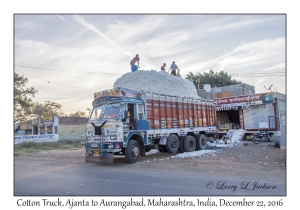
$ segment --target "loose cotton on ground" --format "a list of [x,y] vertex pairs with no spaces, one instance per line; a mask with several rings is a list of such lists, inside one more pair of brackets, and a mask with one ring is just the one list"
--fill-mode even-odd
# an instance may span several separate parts
[[175,76],[169,74],[163,71],[159,72],[152,70],[138,70],[138,71],[127,73],[123,75],[123,76],[116,80],[113,87],[121,87],[133,90],[149,92],[157,94],[169,95],[183,97],[193,98],[198,99],[200,98],[197,93],[197,91],[193,83],[185,79]]

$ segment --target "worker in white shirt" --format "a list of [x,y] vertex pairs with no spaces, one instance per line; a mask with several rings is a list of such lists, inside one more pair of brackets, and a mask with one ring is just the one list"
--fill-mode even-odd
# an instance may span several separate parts
[[230,141],[231,144],[232,142],[231,138],[232,136],[228,129],[226,131],[225,137],[224,135],[223,139],[225,143],[226,144],[227,144],[227,140],[231,140]]

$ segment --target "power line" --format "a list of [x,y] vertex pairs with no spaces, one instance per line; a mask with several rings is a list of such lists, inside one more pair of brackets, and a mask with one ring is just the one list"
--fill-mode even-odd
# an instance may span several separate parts
[[73,88],[81,90],[84,92],[85,91],[93,91],[93,92],[96,90],[88,90],[76,87],[72,87],[59,84],[58,84],[55,82],[39,78],[28,74],[27,73],[25,74],[22,72],[18,70],[17,72],[18,72],[31,77],[45,81],[49,84],[53,84],[65,87],[75,89]]
[[[89,72],[77,70],[58,69],[46,68],[40,67],[28,66],[16,64],[13,65],[25,68],[29,68],[45,70],[52,71],[62,72],[75,73],[82,73],[92,75],[123,75],[123,73],[112,73],[94,72]],[[283,71],[277,70],[279,71],[269,72],[256,72],[258,71],[252,72],[248,72],[232,73],[228,76],[237,77],[257,77],[276,76],[286,76],[284,71]],[[188,75],[188,74],[184,75],[180,75],[184,77]],[[197,76],[197,73],[196,74]],[[281,75],[282,74],[284,75]]]
[[15,64],[13,65],[25,68],[29,68],[45,70],[52,71],[62,72],[75,73],[80,73],[96,75],[121,75],[124,73],[111,73],[95,72],[90,72],[78,70],[72,70],[60,69],[46,68],[30,66],[27,66]]
[[231,77],[262,77],[277,76],[284,77],[287,75],[279,75],[276,74],[272,75],[231,75]]
[[276,72],[262,73],[257,73],[251,72],[253,73],[232,73],[232,75],[236,75],[234,74],[241,75],[245,75],[260,74],[264,75],[275,74],[285,74],[285,72]]

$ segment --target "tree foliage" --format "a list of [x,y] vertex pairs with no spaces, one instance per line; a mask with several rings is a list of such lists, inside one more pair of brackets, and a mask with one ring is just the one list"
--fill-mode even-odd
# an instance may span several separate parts
[[[46,101],[43,103],[33,102],[31,98],[35,96],[38,92],[34,87],[26,88],[26,84],[29,80],[23,76],[18,74],[19,73],[14,73],[14,123],[18,123],[27,121],[36,118],[48,118],[54,116],[58,116],[60,117],[69,115],[64,114],[62,108],[61,110],[62,105],[52,101]],[[77,111],[77,112],[69,114],[70,117],[87,117],[86,112]],[[88,109],[86,110],[90,112],[92,110]]]
[[218,72],[214,72],[212,69],[208,72],[200,73],[195,74],[195,75],[191,72],[189,72],[189,74],[193,80],[193,81],[194,84],[197,88],[199,84],[200,89],[204,84],[210,84],[212,88],[213,87],[217,87],[239,84],[243,82],[230,78],[232,77],[228,75],[227,72],[222,71]]
[[39,102],[34,103],[34,105],[32,109],[32,114],[33,114],[38,117],[41,118],[44,116],[57,116],[62,117],[60,116],[65,116],[65,115],[61,109],[61,105],[55,102],[51,101],[46,101],[43,103],[37,103]]
[[71,117],[87,117],[87,116],[86,112],[78,111],[77,112],[69,114],[68,116]]
[[29,119],[31,114],[31,111],[33,104],[31,97],[32,96],[33,98],[38,91],[33,87],[27,88],[26,87],[26,83],[28,83],[28,79],[17,73],[14,73],[14,122],[16,123],[23,122]]

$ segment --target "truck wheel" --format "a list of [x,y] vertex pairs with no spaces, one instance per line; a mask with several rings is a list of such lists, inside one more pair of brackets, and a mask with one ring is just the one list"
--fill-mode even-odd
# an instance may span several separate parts
[[197,149],[202,150],[206,150],[207,146],[207,139],[205,135],[201,134],[200,134],[198,138],[196,139]]
[[181,153],[185,152],[184,151],[183,145],[184,139],[186,137],[182,136],[179,138],[179,147],[178,151]]
[[185,137],[184,140],[183,145],[185,153],[186,152],[190,152],[195,151],[196,146],[196,142],[194,137],[189,135]]
[[125,150],[125,157],[127,162],[132,163],[136,163],[140,156],[140,147],[139,143],[135,140],[130,140],[126,149]]
[[166,152],[166,150],[165,145],[158,145],[158,151],[161,152]]
[[174,134],[170,134],[167,140],[166,146],[165,146],[167,151],[170,153],[174,153],[173,154],[177,152],[179,148],[179,137],[178,139],[177,135]]

